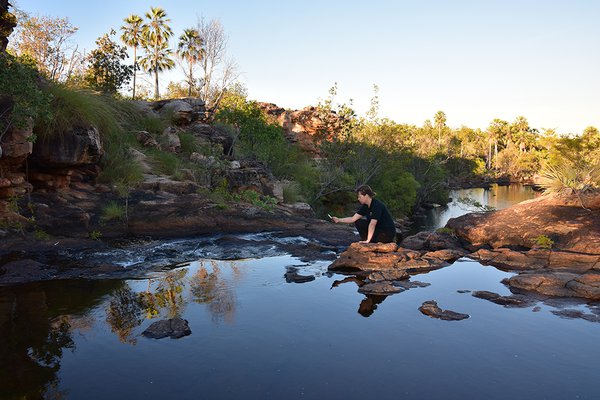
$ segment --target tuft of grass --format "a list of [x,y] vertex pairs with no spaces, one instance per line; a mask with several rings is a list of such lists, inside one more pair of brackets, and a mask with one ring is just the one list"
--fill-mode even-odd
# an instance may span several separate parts
[[290,204],[305,200],[301,194],[301,189],[299,183],[292,181],[286,181],[283,185],[283,195],[284,203]]
[[155,149],[150,149],[148,153],[151,163],[158,173],[174,177],[181,175],[180,170],[182,167],[182,162],[179,157],[172,153],[162,151]]
[[103,207],[102,212],[101,220],[103,221],[124,220],[126,212],[125,206],[113,201],[107,204],[107,205]]
[[192,134],[188,132],[179,132],[178,136],[180,140],[181,146],[181,151],[185,154],[189,156],[194,152],[201,152],[201,147],[196,137]]

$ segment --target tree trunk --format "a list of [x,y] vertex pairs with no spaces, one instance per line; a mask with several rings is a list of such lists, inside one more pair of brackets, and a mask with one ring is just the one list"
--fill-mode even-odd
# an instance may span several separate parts
[[159,95],[159,89],[158,72],[158,68],[155,68],[154,73],[155,71],[155,100],[159,100],[160,96]]
[[133,81],[133,87],[132,100],[135,100],[136,82],[137,63],[136,51],[136,47],[135,45],[133,49],[134,53],[134,62]]

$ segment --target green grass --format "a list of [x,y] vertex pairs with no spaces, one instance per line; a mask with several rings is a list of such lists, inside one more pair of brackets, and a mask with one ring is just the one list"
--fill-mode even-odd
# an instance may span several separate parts
[[541,178],[539,184],[547,193],[572,194],[585,192],[596,189],[600,186],[600,166],[578,166],[563,161],[560,165],[548,165],[543,168],[541,172]]
[[101,221],[105,221],[124,220],[126,211],[125,206],[113,201],[107,204],[107,205],[103,207],[102,212]]

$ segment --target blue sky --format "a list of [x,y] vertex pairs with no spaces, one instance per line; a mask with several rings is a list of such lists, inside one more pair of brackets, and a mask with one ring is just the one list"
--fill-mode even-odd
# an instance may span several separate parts
[[[66,17],[79,29],[74,38],[81,48],[92,50],[96,38],[122,25],[123,18],[133,13],[143,15],[153,5],[166,9],[174,34],[172,48],[183,29],[195,26],[199,17],[220,19],[229,37],[229,55],[236,60],[251,99],[272,102],[287,108],[298,109],[324,99],[334,82],[338,83],[338,102],[354,101],[354,108],[361,116],[368,109],[374,83],[379,86],[380,115],[399,122],[420,125],[441,109],[447,114],[447,124],[453,127],[466,126],[485,129],[495,117],[511,121],[521,114],[536,128],[554,128],[560,133],[579,133],[587,126],[600,127],[600,24],[596,21],[600,15],[600,2],[592,0],[436,1],[330,0],[291,2],[269,0],[253,1],[182,1],[110,0],[85,2],[80,0],[12,0],[16,6],[32,14]],[[179,71],[161,75],[161,86],[169,81],[183,79]]]

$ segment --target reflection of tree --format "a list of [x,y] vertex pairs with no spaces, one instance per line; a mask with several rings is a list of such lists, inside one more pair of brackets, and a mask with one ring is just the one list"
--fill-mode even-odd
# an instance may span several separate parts
[[185,284],[185,277],[188,271],[187,269],[181,269],[166,273],[164,277],[160,279],[158,285],[154,291],[150,291],[150,280],[148,291],[141,293],[141,299],[143,302],[147,318],[153,318],[159,315],[162,309],[166,309],[168,318],[173,318],[181,315],[186,304],[182,294]]
[[130,336],[133,330],[141,324],[144,319],[142,316],[142,302],[139,294],[135,293],[128,285],[113,293],[106,311],[107,316],[106,321],[111,327],[111,331],[118,335],[120,342],[134,344],[138,341]]
[[89,325],[86,315],[91,308],[96,307],[106,294],[122,283],[114,281],[103,282],[97,281],[63,281],[23,285],[14,287],[0,288],[0,399],[51,398],[66,397],[59,390],[59,381],[57,375],[65,349],[74,349],[75,345],[72,339],[72,332],[78,324],[85,327]]
[[[210,312],[214,321],[218,321],[224,319],[228,322],[232,322],[235,315],[236,301],[235,294],[225,278],[222,277],[222,273],[218,265],[215,261],[211,261],[211,271],[210,273],[202,261],[198,272],[191,278],[190,289],[196,303],[207,304]],[[234,279],[239,279],[241,274],[235,263],[231,263],[231,268],[233,273]]]

